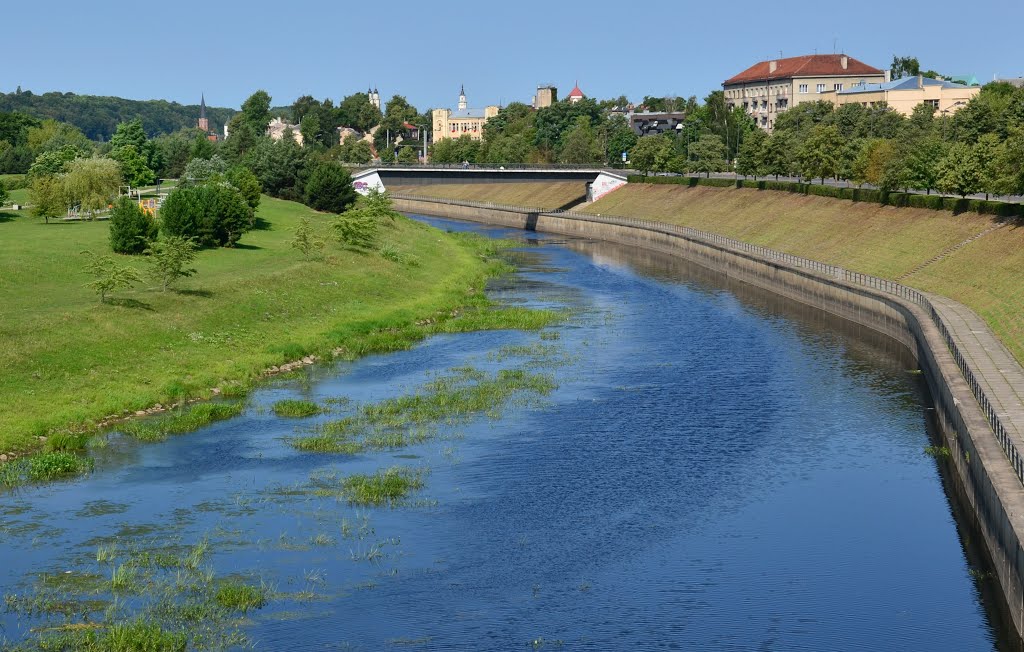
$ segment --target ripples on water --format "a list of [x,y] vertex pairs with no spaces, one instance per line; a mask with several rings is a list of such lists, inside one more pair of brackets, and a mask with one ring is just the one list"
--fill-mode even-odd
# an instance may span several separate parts
[[[313,601],[278,600],[258,613],[247,630],[259,649],[378,649],[991,650],[997,645],[971,576],[934,460],[926,456],[925,396],[906,354],[887,339],[841,326],[830,318],[760,294],[689,264],[608,244],[542,238],[524,243],[521,274],[494,285],[500,300],[571,307],[575,313],[553,342],[573,363],[552,368],[561,387],[541,405],[512,407],[497,420],[483,419],[442,429],[442,438],[410,449],[348,457],[298,454],[284,443],[296,422],[276,418],[265,408],[280,398],[375,400],[416,390],[434,372],[469,364],[488,370],[517,363],[493,355],[504,345],[539,343],[538,333],[479,333],[434,338],[409,351],[311,370],[303,381],[277,382],[256,393],[244,416],[152,446],[113,446],[93,478],[1,496],[4,592],[23,590],[29,573],[87,566],[104,539],[193,541],[210,536],[218,571],[255,573],[284,592],[314,591]],[[319,471],[368,472],[399,463],[426,470],[426,488],[412,505],[391,510],[354,508],[333,499],[283,497],[282,491]],[[6,616],[3,633],[17,639],[32,624]],[[479,229],[468,225],[429,219],[447,228]],[[342,520],[364,531],[345,537]],[[382,552],[373,562],[364,560],[371,548]]]

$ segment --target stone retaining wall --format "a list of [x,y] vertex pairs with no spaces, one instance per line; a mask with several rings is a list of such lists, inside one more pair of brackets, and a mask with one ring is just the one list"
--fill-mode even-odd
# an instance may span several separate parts
[[[402,212],[454,218],[490,224],[608,241],[655,250],[682,257],[736,279],[836,315],[885,334],[907,347],[918,361],[930,389],[941,429],[951,453],[949,461],[960,490],[981,532],[1005,599],[1006,616],[1014,623],[1018,636],[1024,632],[1024,490],[1014,469],[933,318],[920,305],[885,290],[849,282],[844,275],[825,273],[837,269],[823,264],[793,265],[778,259],[786,256],[764,256],[730,245],[726,239],[687,237],[679,229],[653,223],[625,223],[620,219],[576,214],[535,212],[523,208],[416,199],[404,196],[395,198],[396,208]],[[885,288],[902,287],[890,282],[880,281]]]

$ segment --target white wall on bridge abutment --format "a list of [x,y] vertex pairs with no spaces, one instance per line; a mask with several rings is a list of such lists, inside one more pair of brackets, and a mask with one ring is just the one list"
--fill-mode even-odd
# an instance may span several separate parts
[[353,182],[353,186],[357,192],[363,195],[368,195],[371,189],[376,188],[382,191],[386,189],[377,171],[373,170],[366,173],[360,174],[356,176]]
[[590,195],[587,201],[596,201],[613,191],[627,184],[626,179],[619,175],[601,172],[592,184]]

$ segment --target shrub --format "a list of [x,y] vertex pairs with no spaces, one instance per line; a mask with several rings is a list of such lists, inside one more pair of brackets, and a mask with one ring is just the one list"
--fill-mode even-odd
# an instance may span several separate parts
[[92,460],[69,452],[55,451],[41,454],[28,458],[27,476],[30,481],[37,482],[47,481],[82,474],[92,469]]
[[306,260],[310,260],[314,258],[319,258],[325,246],[325,242],[317,237],[311,224],[309,218],[303,217],[296,228],[294,237],[290,242],[291,247],[300,251],[304,256]]
[[110,242],[112,250],[117,253],[128,254],[140,254],[144,252],[152,241],[156,239],[158,232],[158,227],[155,220],[139,207],[137,203],[127,197],[121,197],[116,202],[110,216]]
[[178,188],[169,195],[160,211],[161,227],[165,234],[194,240],[200,247],[231,246],[237,242],[243,233],[249,230],[253,223],[253,211],[239,191],[228,183],[210,183],[202,185]]
[[341,213],[353,205],[357,198],[350,175],[346,169],[333,162],[323,161],[314,166],[305,185],[305,203],[316,210],[334,213]]
[[189,277],[196,273],[196,269],[188,267],[195,259],[197,246],[190,240],[177,236],[168,236],[161,242],[156,242],[146,251],[150,256],[151,266],[149,272],[150,277],[160,283],[163,292],[179,278]]
[[107,294],[115,290],[132,287],[135,283],[142,280],[138,271],[133,268],[119,264],[113,257],[105,255],[101,256],[93,254],[88,251],[84,251],[90,258],[84,269],[85,273],[90,274],[94,279],[85,285],[99,294],[101,303],[105,302]]
[[228,182],[237,189],[250,207],[254,212],[258,207],[260,202],[262,191],[262,185],[254,173],[246,167],[240,165],[236,165],[228,170],[226,177]]
[[355,209],[338,216],[333,224],[339,240],[345,246],[361,249],[371,249],[375,242],[378,229],[378,221],[376,217],[364,209]]

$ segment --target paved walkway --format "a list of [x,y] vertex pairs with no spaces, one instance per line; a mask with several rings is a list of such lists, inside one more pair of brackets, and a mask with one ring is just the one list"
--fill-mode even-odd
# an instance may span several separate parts
[[1024,370],[1004,345],[999,341],[981,318],[967,307],[943,296],[927,295],[955,338],[962,355],[966,358],[984,392],[995,409],[1006,431],[1010,434],[1018,449],[1024,451]]

